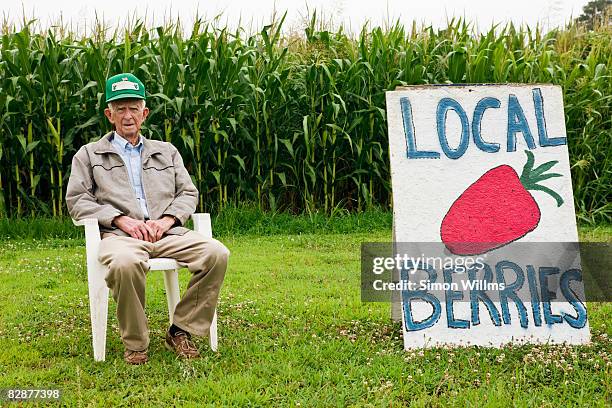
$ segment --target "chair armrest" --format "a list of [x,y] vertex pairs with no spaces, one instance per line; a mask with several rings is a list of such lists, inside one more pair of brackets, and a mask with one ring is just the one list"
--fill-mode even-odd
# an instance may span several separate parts
[[92,271],[99,267],[97,257],[99,246],[101,239],[98,221],[97,219],[89,218],[88,219],[76,220],[72,220],[75,226],[85,226],[86,253],[87,257],[88,271]]
[[208,213],[195,213],[191,215],[194,225],[194,230],[207,238],[212,238],[212,230],[210,214]]
[[99,227],[98,220],[93,218],[86,218],[88,219],[76,220],[71,220],[75,226],[85,226],[85,232],[86,242],[90,240],[100,240],[100,232]]
[[75,226],[79,226],[98,225],[98,223],[97,219],[91,218],[88,218],[79,220],[72,219],[72,221]]

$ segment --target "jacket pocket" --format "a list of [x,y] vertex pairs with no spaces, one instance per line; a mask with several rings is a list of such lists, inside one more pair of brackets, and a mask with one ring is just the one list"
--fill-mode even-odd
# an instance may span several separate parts
[[126,168],[124,164],[106,164],[98,164],[92,166],[93,177],[97,188],[102,194],[116,194],[120,191],[122,191],[131,186],[130,183]]
[[142,165],[143,180],[145,187],[147,196],[147,200],[163,201],[173,199],[175,194],[175,168],[171,159],[166,157],[162,154],[154,154]]

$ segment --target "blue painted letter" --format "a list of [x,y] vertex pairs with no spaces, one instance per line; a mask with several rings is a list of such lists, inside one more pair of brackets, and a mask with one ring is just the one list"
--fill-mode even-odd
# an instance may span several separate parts
[[477,147],[482,151],[492,153],[499,151],[500,145],[496,143],[487,143],[482,139],[481,130],[481,123],[485,110],[489,108],[499,108],[501,104],[497,98],[487,97],[479,101],[474,111],[472,123],[472,136]]
[[570,269],[564,273],[561,277],[560,287],[562,292],[565,297],[572,305],[577,312],[577,316],[575,317],[563,312],[562,313],[563,317],[571,327],[579,329],[585,327],[587,320],[587,311],[583,303],[578,298],[569,286],[570,281],[574,280],[575,281],[582,282],[582,272],[578,269]]
[[[511,324],[511,320],[508,307],[508,299],[511,298],[514,302],[518,310],[519,318],[521,327],[526,328],[528,324],[526,309],[523,303],[519,297],[515,292],[521,289],[525,279],[522,269],[515,263],[508,261],[501,261],[496,264],[496,273],[498,283],[504,283],[504,289],[499,292],[500,300],[502,311],[502,317],[505,324]],[[516,280],[512,284],[508,285],[505,281],[504,270],[505,268],[513,270],[516,276]]]
[[539,142],[540,146],[551,146],[566,145],[566,137],[561,137],[549,138],[547,133],[546,124],[544,113],[543,100],[542,94],[540,88],[536,88],[532,90],[538,129]]
[[[404,317],[407,331],[419,331],[431,327],[439,320],[441,312],[441,307],[439,299],[425,290],[404,290],[402,293],[402,299],[404,307]],[[432,314],[427,318],[420,321],[415,321],[412,315],[412,300],[417,300],[424,301],[430,304],[433,308]],[[437,274],[434,269],[427,265],[417,269],[427,271],[429,278],[429,282],[435,282],[437,279]],[[401,274],[401,280],[408,281],[409,275],[416,276],[412,274],[409,274],[407,270],[402,267]]]
[[540,303],[537,286],[534,267],[531,265],[527,265],[527,272],[528,282],[530,290],[531,296],[531,303],[534,319],[534,324],[538,327],[542,325],[540,309]]
[[[466,113],[459,103],[453,99],[449,98],[442,98],[438,104],[436,118],[438,135],[441,147],[446,156],[452,159],[459,159],[465,152],[469,143],[469,120]],[[455,111],[461,120],[462,131],[461,132],[461,139],[458,147],[455,149],[450,148],[446,136],[446,117],[449,110]]]
[[[472,289],[470,292],[471,314],[472,325],[480,325],[479,310],[479,300],[484,303],[488,311],[490,317],[495,326],[501,326],[501,322],[500,315],[494,304],[484,290]],[[484,275],[481,281],[488,282],[493,282],[491,267],[487,264],[483,264],[484,268]],[[472,269],[468,271],[469,280],[473,282],[476,281],[476,271]]]
[[526,142],[529,149],[533,149],[536,147],[528,124],[522,108],[516,96],[510,93],[508,103],[508,120],[507,151],[510,152],[516,151],[516,133],[521,132]]
[[400,103],[403,119],[403,125],[405,134],[407,151],[407,159],[418,159],[422,158],[431,159],[438,159],[441,155],[437,152],[431,151],[418,151],[417,149],[411,105],[409,99],[405,97],[400,98]]
[[559,274],[559,269],[555,267],[539,267],[539,275],[541,291],[541,296],[543,308],[543,312],[546,323],[550,326],[557,323],[562,323],[563,321],[562,316],[552,313],[551,306],[551,301],[556,299],[556,293],[549,290],[548,281],[548,276],[551,275]]
[[[446,303],[447,323],[448,328],[470,328],[470,323],[468,320],[460,319],[455,319],[454,315],[453,306],[453,300],[463,300],[463,295],[462,291],[458,291],[447,289],[445,296]],[[452,288],[452,274],[455,272],[451,269],[444,269],[443,273],[444,275],[444,281]]]

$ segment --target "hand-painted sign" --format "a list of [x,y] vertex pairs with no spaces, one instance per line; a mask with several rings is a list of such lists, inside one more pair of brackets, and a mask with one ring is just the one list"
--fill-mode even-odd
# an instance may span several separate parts
[[[406,348],[440,345],[472,344],[498,346],[512,342],[566,342],[576,344],[587,343],[590,338],[577,245],[578,239],[575,219],[561,88],[549,85],[408,86],[387,93],[387,105],[394,212],[394,232],[397,243],[437,243],[438,253],[430,247],[423,248],[425,262],[403,264],[399,279],[406,284],[402,294],[402,321]],[[436,256],[451,259],[450,265],[435,265]],[[466,257],[474,261],[468,270],[458,270],[457,264],[465,265]]]

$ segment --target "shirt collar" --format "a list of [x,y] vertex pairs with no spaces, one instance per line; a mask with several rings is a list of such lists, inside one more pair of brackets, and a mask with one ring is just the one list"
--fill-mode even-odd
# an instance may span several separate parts
[[139,135],[139,139],[137,144],[134,146],[131,145],[130,142],[125,139],[121,136],[115,131],[114,132],[114,141],[123,148],[131,147],[135,149],[138,149],[143,146],[143,139],[142,135]]

